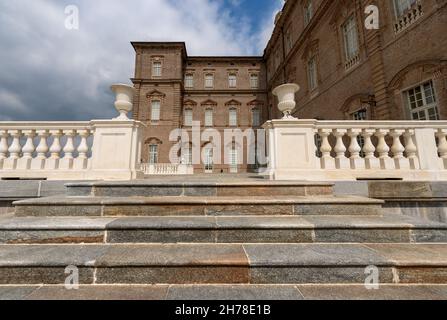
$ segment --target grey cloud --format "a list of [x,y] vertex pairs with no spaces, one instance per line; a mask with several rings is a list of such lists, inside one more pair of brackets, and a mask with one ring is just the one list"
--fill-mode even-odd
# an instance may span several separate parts
[[[187,41],[189,54],[214,55],[236,54],[255,54],[262,37],[252,34],[248,21],[237,21],[216,2],[209,0],[132,0],[128,1],[108,0],[1,0],[0,5],[0,120],[87,120],[114,117],[113,98],[108,86],[115,82],[126,82],[133,74],[134,52],[129,42],[133,40],[149,41],[156,40]],[[65,30],[65,6],[71,4],[78,5],[80,12],[80,31]]]

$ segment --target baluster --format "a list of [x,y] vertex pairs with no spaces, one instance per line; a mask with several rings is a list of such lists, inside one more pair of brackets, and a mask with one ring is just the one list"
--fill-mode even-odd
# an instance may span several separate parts
[[404,169],[408,169],[409,167],[409,161],[405,158],[403,154],[405,151],[405,147],[401,144],[401,138],[402,134],[403,136],[404,130],[398,130],[395,129],[391,130],[390,135],[393,139],[393,144],[391,148],[391,152],[392,152],[395,165],[395,168],[399,170]]
[[347,147],[344,145],[343,138],[347,132],[347,130],[343,129],[335,129],[334,128],[333,133],[336,138],[336,145],[334,148],[335,154],[336,152],[336,157],[335,161],[337,170],[338,169],[348,169],[350,168],[350,164],[349,160],[346,156]]
[[372,142],[372,137],[375,133],[375,129],[365,129],[363,132],[363,137],[365,141],[364,148],[363,146],[363,151],[365,155],[365,165],[366,169],[376,169],[380,168],[380,164],[379,160],[375,157],[375,147],[373,143]]
[[87,139],[90,135],[90,131],[86,129],[82,129],[84,130],[78,130],[77,132],[81,139],[81,141],[77,149],[78,153],[78,157],[75,159],[74,164],[73,166],[75,170],[84,170],[88,168],[88,153],[89,149],[87,141]]
[[46,155],[49,150],[47,142],[47,139],[49,135],[48,130],[37,130],[37,134],[39,138],[39,143],[36,149],[37,155],[37,156],[32,162],[31,168],[34,170],[43,170],[45,167],[47,159]]
[[53,142],[49,150],[50,154],[50,158],[47,161],[46,169],[59,169],[60,155],[62,148],[60,141],[60,137],[62,136],[62,130],[52,130],[50,131],[52,138],[53,136]]
[[74,160],[73,155],[74,150],[75,152],[74,142],[74,138],[76,134],[76,130],[67,130],[63,132],[67,139],[66,143],[63,149],[64,155],[63,159],[61,159],[60,164],[60,169],[67,170],[71,170],[73,167]]
[[8,151],[8,144],[7,140],[8,136],[8,132],[5,130],[0,130],[0,169],[4,168],[3,167],[4,161],[7,157]]
[[22,134],[20,130],[12,130],[8,132],[10,134],[12,138],[12,142],[8,149],[9,155],[9,156],[4,162],[3,169],[8,170],[15,170],[17,169],[18,161],[21,155],[22,147],[20,143],[20,138]]
[[332,148],[329,142],[329,136],[331,135],[332,131],[331,129],[320,129],[319,131],[319,135],[320,135],[322,139],[322,143],[320,148],[321,154],[322,152],[321,163],[321,168],[324,169],[335,169],[335,159],[331,157],[331,154]]
[[358,138],[362,131],[361,129],[349,129],[348,131],[348,135],[351,139],[349,148],[350,156],[350,161],[351,169],[365,169],[365,164],[363,160],[360,156],[360,152],[363,150],[359,144]]
[[447,138],[446,140],[447,134],[447,129],[439,129],[436,135],[439,141],[438,147],[438,151],[441,159],[442,164],[444,169],[447,169]]
[[380,165],[381,169],[393,169],[393,161],[390,157],[389,155],[390,149],[386,142],[385,138],[388,134],[390,130],[382,129],[377,129],[376,134],[375,134],[379,141],[376,149],[379,155],[379,157]]
[[33,130],[26,130],[22,132],[24,134],[26,138],[26,142],[22,149],[23,155],[21,159],[19,159],[18,165],[18,169],[21,170],[30,170],[33,157],[33,154],[36,148],[35,147],[33,139],[34,139],[35,135],[35,131]]
[[410,169],[414,170],[419,169],[419,163],[417,155],[417,148],[415,144],[413,139],[414,135],[414,130],[411,129],[407,129],[404,134],[405,140],[405,152],[407,157],[409,161]]

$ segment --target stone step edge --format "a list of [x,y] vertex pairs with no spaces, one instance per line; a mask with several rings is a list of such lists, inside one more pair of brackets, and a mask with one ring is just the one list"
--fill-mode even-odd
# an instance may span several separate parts
[[117,197],[50,197],[17,201],[12,204],[15,206],[30,206],[67,205],[75,206],[92,205],[143,205],[147,204],[176,205],[180,204],[203,205],[213,204],[218,205],[243,205],[284,204],[330,205],[382,205],[386,202],[384,200],[374,199],[357,196],[329,197],[289,196],[287,197],[276,197],[272,198],[264,197],[203,197],[199,198],[189,197],[131,197],[124,199]]

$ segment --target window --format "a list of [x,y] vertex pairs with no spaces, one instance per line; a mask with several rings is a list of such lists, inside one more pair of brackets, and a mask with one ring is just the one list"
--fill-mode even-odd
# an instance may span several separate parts
[[439,120],[439,115],[436,98],[432,80],[425,83],[409,90],[404,93],[407,99],[407,103],[413,120]]
[[232,88],[236,88],[237,86],[237,76],[234,74],[230,74],[229,77],[229,87]]
[[257,127],[261,125],[260,109],[256,108],[252,110],[252,123],[253,127]]
[[292,43],[292,37],[290,27],[286,32],[285,37],[286,51],[289,52],[292,48],[293,44]]
[[234,142],[231,147],[229,156],[230,164],[230,173],[237,173],[238,171],[238,151],[236,146]]
[[206,74],[205,77],[205,88],[213,88],[214,86],[214,75],[212,74]]
[[207,109],[205,112],[205,126],[208,127],[212,127],[213,125],[213,109]]
[[194,86],[194,78],[193,74],[186,74],[185,77],[185,88],[193,88]]
[[406,11],[412,7],[412,5],[417,1],[415,0],[394,0],[394,3],[396,15],[397,17],[401,17],[405,12]]
[[186,109],[184,112],[184,125],[187,126],[192,126],[193,118],[193,110],[191,109]]
[[229,111],[229,126],[233,126],[233,127],[237,126],[237,109],[233,108],[232,107]]
[[353,113],[352,114],[352,119],[358,121],[362,121],[367,120],[367,111],[366,109],[362,109],[357,111]]
[[160,119],[160,105],[161,105],[160,101],[156,100],[153,100],[151,104],[151,120],[154,121],[159,121]]
[[308,65],[308,75],[309,89],[310,91],[314,90],[318,86],[317,77],[317,72],[316,57],[313,57],[309,60]]
[[343,32],[345,49],[345,55],[346,61],[349,61],[357,57],[357,56],[359,52],[357,27],[354,15],[353,15],[346,21],[342,28],[343,28]]
[[250,75],[250,84],[251,88],[255,89],[259,88],[259,78],[257,74],[254,74]]
[[188,165],[192,165],[193,161],[192,160],[193,154],[192,145],[187,146],[189,147],[183,147],[185,148],[181,151],[185,153],[182,155],[182,159],[183,163]]
[[313,16],[313,10],[312,1],[308,1],[304,8],[304,19],[305,25],[308,25],[310,22]]
[[159,61],[154,61],[152,65],[152,75],[155,77],[161,77],[162,75],[162,63]]
[[158,162],[158,145],[156,144],[151,144],[149,147],[149,163],[152,164],[157,164]]

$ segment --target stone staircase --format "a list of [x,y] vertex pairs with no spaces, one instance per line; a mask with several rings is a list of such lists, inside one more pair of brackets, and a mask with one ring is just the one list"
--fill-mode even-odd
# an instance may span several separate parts
[[60,287],[66,280],[65,267],[76,266],[79,270],[79,281],[83,286],[79,297],[95,297],[101,289],[112,293],[109,297],[116,298],[119,291],[125,299],[152,296],[156,299],[171,298],[226,298],[221,292],[228,292],[228,299],[238,292],[240,298],[316,297],[316,291],[323,297],[346,296],[350,292],[357,292],[355,297],[380,298],[378,294],[365,289],[366,267],[377,266],[385,298],[391,291],[405,296],[409,291],[422,292],[427,296],[447,297],[447,290],[443,285],[447,280],[447,224],[422,220],[414,217],[382,213],[383,201],[353,196],[337,197],[333,195],[333,185],[328,183],[275,182],[274,181],[209,182],[140,181],[129,183],[84,183],[68,184],[66,196],[52,197],[15,202],[15,215],[0,218],[0,283],[0,291],[18,297],[62,298],[74,294]]

